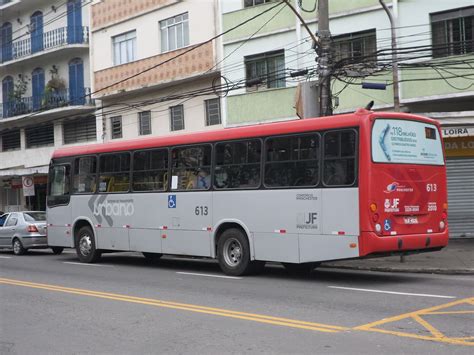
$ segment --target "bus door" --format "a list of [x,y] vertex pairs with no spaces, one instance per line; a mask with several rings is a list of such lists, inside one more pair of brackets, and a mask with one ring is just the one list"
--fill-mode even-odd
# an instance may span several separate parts
[[52,246],[69,247],[74,247],[74,238],[71,230],[72,220],[70,198],[71,200],[70,189],[71,168],[69,164],[54,164],[50,166],[49,175],[49,180],[47,202],[47,225],[48,245]]
[[162,245],[163,253],[203,256],[211,256],[212,199],[212,192],[208,191],[210,189],[211,145],[205,144],[194,146],[172,148],[171,154],[171,171],[170,192],[167,197],[166,220],[167,231],[166,238],[162,238]]

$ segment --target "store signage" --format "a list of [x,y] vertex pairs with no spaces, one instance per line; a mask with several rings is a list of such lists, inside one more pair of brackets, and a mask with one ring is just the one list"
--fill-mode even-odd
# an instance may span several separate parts
[[444,140],[445,152],[447,157],[474,157],[474,136],[469,136],[465,137],[445,138]]
[[474,136],[474,127],[442,127],[442,133],[443,137],[459,137]]

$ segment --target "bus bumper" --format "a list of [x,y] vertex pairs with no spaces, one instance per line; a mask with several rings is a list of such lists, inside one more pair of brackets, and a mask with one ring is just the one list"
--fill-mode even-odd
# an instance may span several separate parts
[[402,235],[394,236],[380,236],[373,232],[362,232],[359,238],[359,252],[361,257],[376,254],[385,255],[405,253],[406,252],[421,252],[440,249],[447,246],[449,238],[448,231],[446,230],[439,233]]

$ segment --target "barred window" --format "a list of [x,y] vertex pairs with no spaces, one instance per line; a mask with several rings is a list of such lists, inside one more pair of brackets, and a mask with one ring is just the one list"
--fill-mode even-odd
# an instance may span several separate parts
[[342,60],[346,60],[354,62],[376,62],[376,32],[375,28],[370,30],[364,31],[340,35],[334,37],[332,46],[334,61],[337,62]]
[[319,178],[319,167],[320,145],[319,135],[312,134],[310,135],[304,135],[268,138],[265,142],[265,149],[266,159],[265,164],[264,181],[266,187],[291,187],[314,186],[318,184]]
[[46,125],[29,127],[25,129],[26,144],[26,148],[32,148],[46,146],[54,146],[54,124],[48,124]]
[[140,112],[138,113],[139,123],[139,135],[147,135],[151,134],[151,112],[149,111],[143,111],[145,112]]
[[168,179],[168,149],[158,149],[156,150],[136,151],[133,156],[133,182],[132,186],[134,191],[164,191],[167,189]]
[[220,102],[220,98],[215,98],[217,99],[213,99],[205,100],[206,110],[206,124],[207,126],[220,124],[221,123]]
[[72,189],[73,193],[94,193],[96,190],[96,182],[97,164],[95,155],[90,157],[85,157],[77,158],[74,163],[74,170],[73,187]]
[[327,186],[335,186],[352,185],[355,183],[356,175],[356,140],[357,142],[356,132],[352,130],[345,130],[343,131],[338,131],[326,132],[324,135],[324,152],[323,183]]
[[81,118],[71,121],[63,123],[63,134],[64,144],[70,144],[82,142],[93,141],[97,140],[96,125],[96,120],[95,116],[88,116],[90,117]]
[[13,130],[5,131],[2,134],[2,151],[6,151],[17,150],[21,148],[21,144],[20,131],[18,128],[17,130]]
[[474,52],[474,6],[467,7],[436,13],[430,14],[432,32],[433,50],[433,58],[466,54]]
[[260,186],[261,172],[260,173],[261,149],[261,140],[244,141],[221,143],[216,144],[215,153],[214,187],[219,189],[256,188]]
[[185,128],[184,125],[184,109],[183,105],[176,105],[178,106],[174,106],[170,107],[170,118],[171,120],[170,125],[171,131],[183,130]]
[[99,163],[99,192],[125,192],[129,191],[130,169],[130,153],[118,153],[116,154],[108,154],[100,156]]
[[172,151],[172,174],[171,189],[178,190],[189,190],[210,189],[210,183],[211,151],[211,145],[203,145],[201,146],[197,146],[178,148],[174,148]]
[[111,117],[111,138],[113,139],[122,138],[122,117],[120,116],[113,116],[115,117]]

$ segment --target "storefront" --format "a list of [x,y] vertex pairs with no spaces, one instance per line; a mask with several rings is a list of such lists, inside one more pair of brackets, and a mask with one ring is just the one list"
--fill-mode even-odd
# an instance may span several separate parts
[[447,162],[448,198],[448,219],[450,234],[450,238],[458,238],[467,237],[474,238],[474,126],[444,126],[442,130]]
[[46,207],[47,179],[47,174],[36,174],[31,176],[34,186],[29,196],[25,196],[22,178],[21,176],[9,177],[0,177],[0,211],[7,212],[26,210],[40,210],[44,211]]

